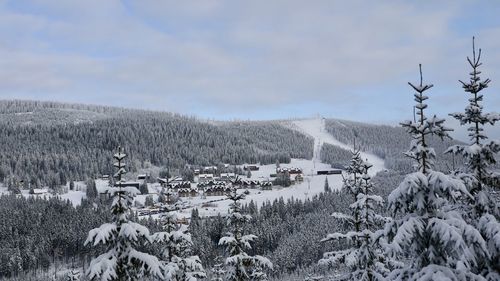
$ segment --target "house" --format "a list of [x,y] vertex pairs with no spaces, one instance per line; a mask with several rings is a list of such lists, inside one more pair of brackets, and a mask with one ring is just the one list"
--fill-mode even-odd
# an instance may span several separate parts
[[215,166],[205,166],[207,167],[203,167],[203,173],[208,174],[215,174],[217,171],[217,167]]
[[176,190],[179,197],[194,197],[198,195],[198,188],[196,187],[191,187],[191,186],[188,188],[179,188]]
[[170,179],[164,178],[157,178],[158,184],[159,182],[161,186],[166,187],[171,184],[185,182],[182,177],[174,177]]
[[118,186],[123,187],[121,188],[126,187],[134,187],[138,189],[140,188],[140,182],[123,182],[119,185],[116,182],[115,186],[118,187]]
[[209,196],[223,196],[232,191],[233,189],[232,185],[224,182],[223,184],[211,185],[206,186],[203,188],[204,192],[204,195]]
[[220,175],[220,179],[226,181],[230,181],[236,178],[236,177],[235,173],[221,173]]
[[101,178],[103,180],[109,180],[110,176],[106,174],[104,175],[102,175]]
[[262,190],[272,190],[273,183],[270,181],[262,181],[260,184]]
[[238,178],[232,183],[239,188],[253,188],[259,186],[261,184],[259,180],[255,180],[245,179]]
[[317,175],[329,175],[338,174],[342,174],[342,170],[338,169],[332,169],[330,170],[319,170],[317,171]]
[[169,182],[168,185],[166,185],[167,188],[172,191],[177,191],[177,190],[182,188],[187,189],[185,188],[190,189],[191,187],[191,182],[187,181],[177,181],[175,182]]
[[168,179],[164,178],[159,178],[158,176],[157,181],[161,186],[167,185],[166,184],[168,183]]
[[35,188],[34,190],[33,188],[31,194],[34,195],[43,195],[48,194],[48,189],[44,188]]
[[198,182],[205,182],[209,181],[214,180],[214,175],[212,174],[200,174],[198,177]]
[[146,174],[140,174],[137,176],[137,180],[146,180],[148,177],[148,175]]
[[255,165],[245,165],[243,169],[247,171],[257,171],[259,170],[259,166]]
[[276,171],[277,174],[288,172],[290,175],[295,174],[302,174],[302,169],[300,168],[277,168]]

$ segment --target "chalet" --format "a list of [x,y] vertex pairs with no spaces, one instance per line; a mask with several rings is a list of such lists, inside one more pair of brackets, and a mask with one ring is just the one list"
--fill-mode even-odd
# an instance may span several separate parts
[[251,187],[249,188],[260,186],[260,182],[259,180],[255,180],[245,179],[238,178],[232,183],[236,186],[238,186],[238,188],[246,188]]
[[255,165],[245,165],[243,169],[247,171],[257,171],[259,170],[259,166]]
[[207,181],[198,183],[197,187],[199,188],[203,188],[209,186],[226,185],[227,185],[227,182],[225,181],[214,180],[211,180]]
[[180,181],[176,182],[169,182],[166,186],[169,190],[176,191],[179,189],[183,188],[184,189],[190,189],[191,187],[191,182],[187,181]]
[[342,170],[338,169],[333,169],[329,170],[319,170],[317,171],[317,175],[327,175],[342,174]]
[[212,174],[200,174],[198,177],[198,182],[205,182],[209,181],[214,180],[214,175]]
[[207,167],[203,167],[203,173],[208,174],[215,174],[217,171],[217,167],[215,166],[205,166]]
[[272,190],[273,183],[270,181],[262,181],[260,184],[262,190]]
[[[122,182],[120,186],[123,188],[124,187],[134,187],[138,189],[139,189],[140,185],[140,182]],[[118,184],[115,184],[116,187],[118,187]]]
[[164,178],[159,178],[158,176],[157,181],[158,183],[163,186],[167,184],[168,183],[168,179]]
[[44,188],[36,188],[31,190],[33,191],[31,192],[29,192],[33,195],[43,195],[48,194],[48,189]]
[[277,168],[276,171],[277,174],[288,172],[290,175],[295,174],[302,174],[302,169],[300,168]]
[[168,181],[171,182],[183,182],[184,180],[182,177],[178,176],[174,177],[173,177]]
[[198,195],[198,188],[196,187],[191,187],[191,186],[188,188],[179,188],[177,189],[177,193],[179,197],[194,197]]
[[204,195],[209,196],[223,196],[232,191],[233,189],[232,185],[224,183],[225,184],[213,185],[204,187]]
[[185,182],[182,177],[174,177],[170,179],[164,178],[157,178],[158,184],[159,182],[162,187],[167,187],[167,185],[175,184],[179,183],[183,183]]
[[236,177],[235,173],[221,173],[220,178],[222,180],[226,181],[230,181],[236,178]]

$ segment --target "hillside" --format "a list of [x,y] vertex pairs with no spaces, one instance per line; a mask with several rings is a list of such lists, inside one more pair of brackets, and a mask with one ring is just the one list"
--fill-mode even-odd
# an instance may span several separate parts
[[[356,145],[364,151],[371,152],[384,160],[386,168],[403,172],[409,172],[413,170],[412,161],[403,154],[410,148],[411,137],[401,126],[376,125],[350,121],[333,119],[327,119],[325,122],[325,127],[328,133],[343,143],[351,145],[356,141]],[[462,160],[449,155],[445,155],[444,152],[450,146],[459,142],[455,140],[449,139],[442,140],[437,138],[430,138],[430,144],[435,150],[437,158],[436,165],[437,170],[447,171]],[[325,162],[332,163],[340,162],[332,155],[339,154],[347,159],[347,153],[339,153],[338,148],[334,148],[327,146],[323,148],[322,158]]]
[[[410,138],[401,128],[330,119],[323,121],[326,131],[320,134],[336,138],[337,142],[321,141],[315,144],[313,137],[302,129],[294,128],[289,121],[261,121],[211,122],[165,112],[150,111],[88,105],[16,100],[12,101],[0,101],[0,180],[8,179],[11,184],[22,179],[25,184],[57,186],[71,180],[82,180],[110,172],[112,151],[121,144],[130,155],[130,170],[134,171],[149,165],[164,167],[169,162],[171,168],[182,170],[187,165],[216,165],[222,163],[239,164],[250,163],[272,164],[277,161],[287,164],[292,158],[310,159],[340,166],[348,161],[350,154],[341,143],[352,147],[354,137],[361,149],[384,160],[386,168],[407,172],[412,169],[411,164],[403,155],[410,142]],[[453,141],[434,140],[432,144],[439,156]],[[444,155],[439,162],[439,169],[447,169],[453,165],[452,158]]]
[[168,160],[172,168],[183,168],[186,164],[205,165],[215,165],[221,163],[239,164],[260,162],[266,164],[278,161],[289,162],[291,158],[312,158],[313,139],[293,130],[280,126],[271,121],[249,125],[241,124],[225,124],[217,125],[193,118],[169,113],[98,106],[64,104],[49,102],[23,101],[0,101],[0,137],[2,145],[0,149],[0,180],[11,174],[19,180],[36,185],[48,184],[53,186],[65,183],[69,179],[83,179],[111,172],[111,153],[118,145],[122,145],[130,156],[131,171],[148,163],[157,166],[165,166]]

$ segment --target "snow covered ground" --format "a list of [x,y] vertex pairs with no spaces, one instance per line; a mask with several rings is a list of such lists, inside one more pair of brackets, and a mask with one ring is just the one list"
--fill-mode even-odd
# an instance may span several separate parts
[[[314,150],[313,163],[321,163],[320,156],[321,146],[325,143],[332,144],[347,150],[351,150],[354,148],[351,146],[343,143],[339,141],[326,131],[325,124],[325,120],[322,118],[317,118],[313,119],[308,119],[293,121],[291,127],[305,134],[312,136],[314,139]],[[372,154],[371,153],[361,152],[361,157],[373,165],[371,170],[371,174],[375,174],[381,170],[385,169],[384,164],[384,160],[379,157]]]

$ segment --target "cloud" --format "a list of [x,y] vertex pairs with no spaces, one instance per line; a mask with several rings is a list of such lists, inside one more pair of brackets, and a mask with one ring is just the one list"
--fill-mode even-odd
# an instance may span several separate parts
[[[433,109],[440,113],[460,110],[463,106],[464,94],[457,99],[456,92],[461,91],[456,80],[466,74],[465,56],[470,49],[470,34],[461,34],[459,22],[470,15],[464,13],[469,7],[454,1],[422,4],[408,1],[341,1],[247,1],[94,1],[2,1],[0,7],[0,91],[0,98],[24,97],[170,110],[183,113],[226,118],[270,118],[298,114],[305,115],[317,112],[328,115],[335,111],[342,118],[370,121],[382,106],[386,109],[375,119],[389,121],[404,119],[405,109],[411,107],[411,92],[405,81],[416,80],[418,63],[424,63],[425,78],[436,84],[432,98]],[[480,41],[489,51],[484,69],[493,75],[499,75],[500,57],[493,55],[499,44],[497,21],[478,25]],[[500,104],[500,98],[491,98],[491,103]]]

